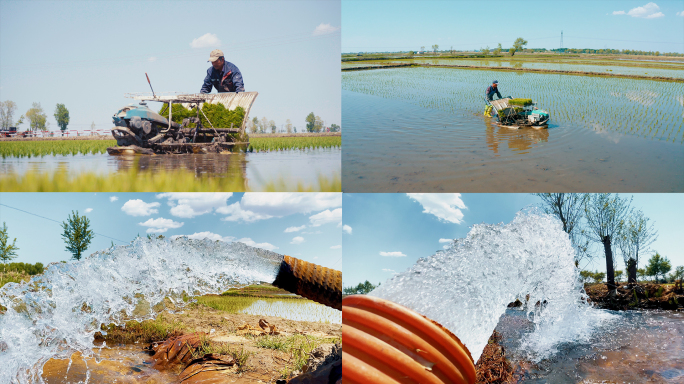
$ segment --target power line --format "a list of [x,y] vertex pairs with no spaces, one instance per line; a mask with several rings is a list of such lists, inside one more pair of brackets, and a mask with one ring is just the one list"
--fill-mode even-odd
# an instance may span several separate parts
[[[63,224],[61,222],[36,214],[20,209],[15,207],[9,206],[5,204],[0,203],[0,206],[4,206],[8,208],[14,209],[34,216],[54,222],[59,224]],[[128,242],[95,232],[92,232],[99,236],[101,236],[109,239],[118,241],[124,243],[128,243]]]

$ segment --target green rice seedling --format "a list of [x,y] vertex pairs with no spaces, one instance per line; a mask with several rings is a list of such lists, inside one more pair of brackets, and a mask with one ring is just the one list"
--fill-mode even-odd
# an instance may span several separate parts
[[278,137],[268,138],[266,137],[250,138],[250,142],[249,151],[277,151],[298,149],[335,148],[341,147],[341,136],[313,136],[311,137],[304,136],[300,137]]
[[272,298],[268,297],[259,297],[205,295],[196,299],[198,303],[212,308],[230,313],[245,313],[259,315],[275,316],[298,321],[311,321],[327,323],[341,323],[341,312],[306,299],[285,297]]
[[41,157],[49,155],[58,155],[95,154],[106,153],[107,147],[116,146],[116,140],[37,140],[35,141],[0,141],[0,154],[3,158],[12,157]]

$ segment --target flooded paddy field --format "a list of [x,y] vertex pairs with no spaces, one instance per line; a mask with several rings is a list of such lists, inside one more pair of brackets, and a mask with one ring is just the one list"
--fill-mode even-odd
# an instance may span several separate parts
[[505,67],[520,69],[539,69],[569,71],[594,72],[598,73],[662,77],[684,78],[684,62],[664,62],[660,61],[654,62],[618,60],[578,59],[512,59],[504,58],[488,59],[484,58],[470,59],[426,58],[415,58],[411,59],[402,59],[371,61],[348,61],[342,63],[342,68],[369,67],[380,67],[386,65],[409,64],[422,64],[452,66],[479,66],[496,68]]
[[[168,172],[176,178],[180,172],[187,180],[219,180],[221,185],[228,184],[236,190],[263,190],[276,188],[295,189],[298,184],[306,188],[320,189],[322,179],[339,179],[341,163],[341,148],[320,148],[318,149],[292,150],[251,153],[238,153],[226,155],[216,154],[195,154],[144,156],[111,156],[104,154],[49,155],[34,157],[6,157],[0,160],[0,177],[6,180],[10,179],[19,184],[25,176],[50,177],[71,178],[83,175],[95,175],[94,179],[103,178],[117,185],[117,178],[123,179],[136,174]],[[188,185],[178,185],[178,189],[187,189]],[[209,190],[214,184],[206,183]],[[81,186],[86,189],[92,186]]]
[[[640,383],[681,383],[684,379],[684,314],[677,312],[655,311],[605,311],[613,316],[614,320],[602,326],[588,342],[570,342],[559,346],[559,351],[553,358],[547,359],[533,365],[524,365],[524,383],[590,383],[603,382],[610,377],[611,382]],[[497,330],[503,337],[503,344],[510,360],[525,359],[526,355],[520,346],[520,334],[531,331],[533,324],[527,320],[524,311],[509,308],[499,322]]]
[[[374,191],[431,191],[435,192],[464,191],[504,191],[508,192],[553,191],[563,188],[578,191],[683,191],[684,185],[684,84],[674,82],[502,71],[412,67],[348,72],[342,74],[342,99],[345,130],[343,183],[347,192]],[[551,118],[548,129],[509,129],[492,125],[492,119],[483,117],[484,89],[496,78],[503,96],[532,98],[540,108],[549,111]]]

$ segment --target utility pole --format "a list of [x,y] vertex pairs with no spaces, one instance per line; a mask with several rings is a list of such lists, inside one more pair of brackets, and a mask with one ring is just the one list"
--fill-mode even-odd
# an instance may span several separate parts
[[561,31],[560,47],[560,50],[562,53],[563,49],[563,31]]

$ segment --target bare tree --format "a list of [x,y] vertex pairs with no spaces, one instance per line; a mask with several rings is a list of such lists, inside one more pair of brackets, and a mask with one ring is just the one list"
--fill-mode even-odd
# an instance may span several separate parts
[[292,133],[292,127],[293,127],[290,119],[287,119],[286,122],[285,126],[287,134],[288,133]]
[[657,238],[657,231],[654,229],[653,224],[649,225],[649,219],[644,215],[642,211],[638,210],[630,215],[625,224],[618,240],[618,243],[621,250],[627,271],[628,279],[628,283],[637,283],[637,271],[639,260],[639,253],[649,252],[649,247]]
[[439,45],[435,44],[433,46],[432,44],[433,53],[436,53],[439,48]]
[[592,257],[588,250],[589,248],[589,241],[582,226],[585,212],[585,206],[589,197],[589,194],[569,193],[539,193],[535,194],[542,199],[543,203],[542,209],[548,214],[558,217],[563,226],[563,230],[567,233],[575,249],[575,265],[579,268],[579,263],[584,259],[588,260]]
[[631,210],[630,206],[632,198],[629,201],[622,199],[617,195],[613,196],[608,193],[603,193],[599,194],[591,194],[585,206],[586,218],[589,230],[587,232],[589,239],[603,245],[606,259],[607,281],[607,285],[609,290],[615,289],[615,267],[612,249],[612,244],[613,240],[619,240],[619,236],[625,223],[625,219],[629,216]]

